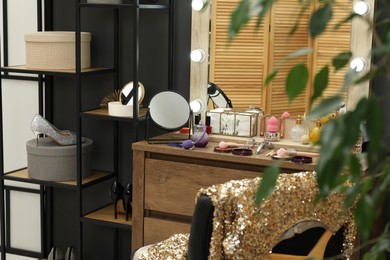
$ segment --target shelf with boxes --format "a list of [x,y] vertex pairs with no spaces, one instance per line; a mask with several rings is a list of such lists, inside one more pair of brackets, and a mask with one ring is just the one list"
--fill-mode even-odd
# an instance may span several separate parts
[[[59,115],[52,111],[53,106],[44,102],[54,102],[53,93],[54,85],[51,79],[71,78],[75,80],[71,90],[76,92],[76,98],[73,102],[77,113],[72,116],[76,123],[77,144],[74,153],[76,160],[76,165],[72,166],[77,174],[72,180],[60,181],[31,176],[31,167],[24,168],[8,172],[3,172],[2,183],[4,190],[4,180],[9,180],[35,184],[50,188],[68,189],[76,191],[78,201],[74,202],[79,219],[77,231],[78,241],[74,242],[79,252],[78,259],[83,259],[83,223],[89,223],[127,230],[132,230],[132,219],[131,215],[126,221],[126,216],[121,210],[116,219],[114,215],[114,205],[100,202],[100,206],[88,212],[85,211],[85,197],[82,193],[84,189],[106,181],[117,179],[122,174],[115,165],[111,171],[103,171],[92,169],[88,176],[82,176],[82,149],[81,140],[83,125],[91,123],[90,118],[96,121],[111,121],[114,129],[114,135],[118,135],[117,130],[119,122],[131,125],[131,131],[127,134],[136,136],[134,140],[138,141],[138,132],[141,128],[138,123],[145,120],[147,109],[134,106],[133,116],[114,116],[110,114],[107,108],[84,108],[81,92],[84,91],[84,78],[88,77],[86,81],[93,76],[108,74],[105,76],[114,78],[113,89],[120,89],[119,74],[123,72],[118,62],[119,50],[119,15],[133,16],[133,32],[128,32],[134,39],[134,45],[131,50],[133,67],[128,73],[132,75],[132,79],[135,84],[139,83],[139,44],[138,40],[139,34],[139,10],[167,10],[169,14],[166,19],[169,28],[168,45],[168,86],[173,88],[172,80],[173,62],[172,53],[173,29],[173,0],[161,1],[168,4],[135,3],[111,4],[89,3],[85,1],[76,1],[76,29],[71,33],[72,41],[65,40],[71,49],[66,55],[76,60],[68,62],[72,67],[59,67],[51,65],[43,66],[32,63],[40,60],[48,49],[45,47],[33,55],[36,60],[26,57],[26,65],[8,66],[7,62],[0,69],[2,78],[22,79],[25,74],[31,75],[30,79],[36,81],[39,86],[39,114],[48,116],[48,121],[53,122],[53,118],[58,119]],[[84,13],[80,9],[93,9],[100,8],[113,12],[114,23],[113,54],[113,65],[96,67],[92,64],[82,65],[81,58],[82,54],[81,40],[81,19]],[[58,39],[63,37],[56,32],[41,32],[43,28],[39,28],[36,35],[55,35]],[[49,249],[42,245],[41,259],[46,258]],[[53,241],[47,241],[50,239],[42,232],[44,244],[53,245]],[[118,150],[113,155],[113,163],[118,164]],[[42,201],[46,200],[50,193],[42,195]],[[5,247],[2,246],[2,259],[5,258]],[[134,89],[133,97],[137,96],[138,88]],[[118,11],[123,8],[127,9],[125,13]],[[114,147],[118,145],[118,138],[114,137],[116,143]],[[59,58],[55,62],[61,62],[65,59]],[[47,210],[52,211],[49,203]],[[19,255],[28,255],[22,251]],[[40,39],[33,39],[33,41],[40,41]],[[132,176],[131,172],[125,175]],[[1,229],[5,232],[6,226]],[[28,45],[28,51],[32,51]],[[131,144],[125,144],[130,148]],[[96,27],[100,26],[97,21]],[[53,52],[58,53],[61,49]]]

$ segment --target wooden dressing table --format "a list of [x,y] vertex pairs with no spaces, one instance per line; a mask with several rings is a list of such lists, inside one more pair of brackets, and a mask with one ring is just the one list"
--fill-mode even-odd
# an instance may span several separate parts
[[[163,144],[148,144],[145,140],[132,144],[133,152],[133,210],[132,251],[142,246],[161,241],[176,233],[188,233],[190,229],[191,218],[193,213],[197,191],[201,188],[235,179],[252,178],[261,175],[265,168],[275,162],[270,157],[266,157],[267,149],[255,156],[256,147],[253,148],[253,156],[240,156],[231,154],[214,152],[213,148],[218,146],[218,142],[209,142],[206,148],[196,148],[188,150]],[[284,161],[281,165],[281,171],[289,173],[315,170],[315,161],[310,164],[300,164]]]

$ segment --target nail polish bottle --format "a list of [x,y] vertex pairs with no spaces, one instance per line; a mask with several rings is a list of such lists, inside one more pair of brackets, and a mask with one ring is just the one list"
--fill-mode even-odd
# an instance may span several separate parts
[[270,141],[274,142],[276,141],[280,141],[280,134],[278,125],[278,121],[275,116],[272,116],[268,121],[267,131],[264,134],[264,140],[266,141]]
[[210,125],[211,123],[211,118],[210,116],[206,116],[206,132],[209,136],[212,132],[212,126]]
[[307,129],[302,125],[302,120],[301,116],[297,116],[299,117],[296,119],[296,123],[292,128],[291,127],[290,134],[292,141],[297,142],[301,142],[302,137],[303,135],[307,135],[308,133]]

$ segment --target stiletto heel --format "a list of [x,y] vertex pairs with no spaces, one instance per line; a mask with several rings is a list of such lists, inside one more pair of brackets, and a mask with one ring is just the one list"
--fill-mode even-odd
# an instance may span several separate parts
[[48,260],[64,260],[64,255],[63,251],[59,248],[57,247],[53,247],[50,252],[48,258]]
[[123,186],[118,182],[116,181],[115,180],[111,186],[111,197],[113,201],[114,205],[114,214],[116,220],[117,218],[117,205],[118,201],[122,199],[123,201]]
[[128,221],[128,217],[132,212],[132,208],[131,204],[132,200],[132,184],[130,183],[128,183],[125,188],[124,191],[124,206],[126,213],[126,221]]
[[69,246],[66,251],[65,256],[65,260],[76,260],[77,258],[77,252],[76,248]]
[[[72,145],[76,144],[77,141],[76,134],[68,130],[60,130],[58,129],[40,115],[36,114],[31,123],[31,130],[35,133],[40,133],[45,135],[49,137],[54,141],[60,145]],[[38,143],[38,138],[37,141]]]

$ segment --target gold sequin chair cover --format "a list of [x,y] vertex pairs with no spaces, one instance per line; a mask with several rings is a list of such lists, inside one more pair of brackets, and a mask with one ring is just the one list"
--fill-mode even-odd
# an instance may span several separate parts
[[[291,227],[303,222],[320,222],[328,231],[335,233],[344,225],[343,259],[351,258],[356,232],[352,209],[343,210],[344,197],[337,193],[332,194],[325,199],[313,204],[318,194],[318,189],[315,172],[302,172],[292,174],[280,174],[275,189],[271,195],[259,205],[255,205],[254,199],[261,177],[252,179],[234,180],[199,190],[197,197],[204,194],[210,197],[214,206],[212,235],[209,250],[209,259],[270,259],[273,248]],[[138,259],[186,259],[189,234],[176,234],[165,240],[150,246]]]

